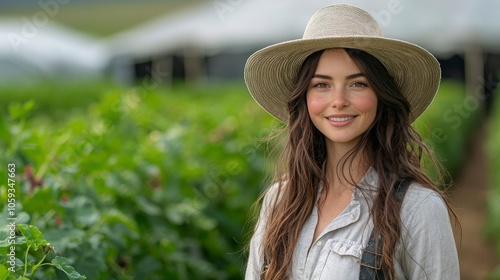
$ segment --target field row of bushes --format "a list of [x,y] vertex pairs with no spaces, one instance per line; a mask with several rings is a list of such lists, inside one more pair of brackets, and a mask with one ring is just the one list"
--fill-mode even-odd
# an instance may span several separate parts
[[[251,227],[249,209],[264,186],[269,172],[268,143],[263,139],[280,126],[251,99],[243,84],[237,85],[200,88],[188,87],[148,90],[143,87],[125,89],[115,86],[88,86],[89,90],[98,89],[101,93],[75,96],[66,90],[45,90],[37,85],[32,102],[7,102],[8,106],[0,117],[0,157],[4,170],[9,162],[16,165],[16,215],[18,224],[29,224],[41,230],[39,235],[34,227],[17,233],[16,273],[10,273],[18,279],[59,279],[70,278],[70,266],[89,279],[241,279],[244,271],[245,247]],[[453,172],[460,165],[467,138],[474,124],[478,110],[470,110],[466,118],[464,112],[448,111],[455,104],[463,106],[464,92],[463,85],[445,82],[432,106],[416,125],[434,147],[446,168]],[[1,219],[0,225],[0,273],[6,269],[8,243],[7,220]],[[0,172],[2,217],[7,217],[8,173]],[[40,250],[25,253],[30,243]],[[58,102],[43,103],[44,95]],[[40,265],[31,273],[33,266],[54,262],[60,265]],[[64,266],[59,256],[66,257]]]
[[[433,102],[420,118],[414,123],[415,128],[419,131],[425,141],[433,150],[437,159],[450,176],[445,176],[443,183],[450,184],[452,179],[458,174],[463,163],[467,156],[468,145],[472,134],[474,133],[482,113],[481,104],[483,100],[473,95],[468,95],[462,83],[448,81],[441,84],[439,91]],[[427,170],[431,175],[435,174],[434,166],[430,166]]]
[[[76,270],[91,279],[236,279],[240,277],[247,212],[260,190],[266,167],[263,156],[265,147],[258,139],[267,135],[274,122],[260,110],[240,87],[229,86],[212,89],[191,88],[168,91],[147,91],[140,87],[126,90],[117,88],[107,91],[98,101],[81,110],[75,108],[63,118],[41,114],[28,103],[9,106],[10,115],[0,119],[2,162],[11,162],[17,165],[18,193],[16,210],[21,222],[37,226],[55,249],[55,253],[67,257]],[[33,279],[50,279],[51,269],[38,269]],[[51,96],[57,96],[63,100],[72,98],[68,92],[53,92]],[[19,258],[18,275],[23,272],[23,258]],[[7,201],[6,193],[2,190],[1,201]],[[2,171],[1,183],[8,181]],[[2,251],[0,260],[3,265],[5,255]],[[55,256],[52,252],[46,260]],[[2,217],[7,213],[4,206]]]
[[[497,90],[495,97],[496,97],[495,104],[490,120],[488,130],[488,140],[486,149],[489,157],[490,170],[489,170],[491,186],[487,199],[487,225],[486,229],[489,236],[493,241],[498,258],[500,259],[500,172],[499,174],[500,166],[500,100],[499,98],[500,90]],[[500,265],[496,267],[495,275],[496,279],[500,279]]]

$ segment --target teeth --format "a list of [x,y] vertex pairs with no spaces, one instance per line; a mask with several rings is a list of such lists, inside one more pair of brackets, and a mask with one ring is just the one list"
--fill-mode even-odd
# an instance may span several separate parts
[[327,119],[329,119],[329,120],[337,122],[341,122],[349,120],[353,118],[354,117],[332,117]]

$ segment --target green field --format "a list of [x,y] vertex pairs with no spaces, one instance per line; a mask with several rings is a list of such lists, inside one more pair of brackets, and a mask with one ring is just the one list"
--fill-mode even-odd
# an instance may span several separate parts
[[36,20],[38,12],[47,15],[49,19],[80,31],[93,35],[103,37],[116,33],[158,17],[197,5],[204,2],[200,0],[178,1],[150,1],[112,1],[84,3],[73,4],[72,2],[55,6],[52,5],[45,9],[38,5],[34,5],[20,8],[0,10],[0,17],[5,16],[14,16],[23,17],[32,22]]
[[[253,101],[243,83],[213,86],[178,86],[146,90],[140,86],[128,88],[105,82],[87,84],[42,84],[0,87],[0,161],[2,165],[13,164],[15,170],[0,174],[0,201],[7,201],[10,187],[15,189],[15,210],[19,231],[16,237],[17,251],[14,276],[30,279],[64,279],[73,267],[79,274],[70,279],[83,279],[80,274],[95,279],[242,279],[246,254],[244,249],[252,229],[251,206],[263,188],[267,186],[272,163],[269,154],[273,146],[266,138],[281,126]],[[473,130],[479,109],[459,121],[449,108],[464,101],[465,93],[461,84],[444,82],[433,104],[416,125],[435,149],[443,164],[451,173],[463,162],[466,139]],[[0,274],[7,271],[8,235],[6,220],[0,220]],[[0,210],[4,218],[11,211],[6,203]],[[9,174],[13,174],[16,184],[7,184]]]

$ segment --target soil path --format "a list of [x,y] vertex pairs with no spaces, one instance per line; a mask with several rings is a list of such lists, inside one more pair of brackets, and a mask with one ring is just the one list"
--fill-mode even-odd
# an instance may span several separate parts
[[479,128],[470,146],[469,153],[462,171],[455,180],[455,185],[451,195],[452,201],[455,207],[462,226],[462,241],[458,248],[461,270],[461,280],[480,280],[487,279],[488,274],[500,263],[499,259],[495,256],[493,245],[485,238],[484,231],[486,207],[486,199],[489,188],[489,175],[488,163],[485,149],[486,132],[484,128]]

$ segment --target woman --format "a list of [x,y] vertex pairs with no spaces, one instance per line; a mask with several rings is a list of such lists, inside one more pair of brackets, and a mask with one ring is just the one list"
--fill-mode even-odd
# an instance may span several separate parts
[[399,40],[383,37],[379,26],[370,14],[356,7],[342,4],[325,7],[314,14],[307,26],[303,38],[270,46],[254,53],[248,60],[245,69],[245,78],[249,91],[259,105],[286,125],[288,139],[277,167],[275,182],[265,193],[259,219],[250,244],[250,253],[245,279],[459,279],[458,259],[449,215],[451,208],[432,180],[422,171],[420,163],[423,153],[431,154],[418,134],[410,125],[430,104],[439,86],[440,68],[435,58],[421,47]]

